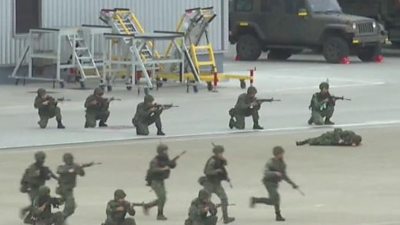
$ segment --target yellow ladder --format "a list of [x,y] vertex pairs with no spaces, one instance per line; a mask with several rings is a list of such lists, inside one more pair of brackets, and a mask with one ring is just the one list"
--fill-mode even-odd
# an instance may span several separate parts
[[[206,67],[211,68],[210,73],[211,74],[217,72],[217,68],[213,48],[210,42],[208,45],[199,46],[195,46],[193,43],[191,46],[191,53],[193,62],[199,74],[201,74],[201,69],[202,67]],[[209,56],[207,61],[200,61],[199,58],[199,53],[205,53]]]

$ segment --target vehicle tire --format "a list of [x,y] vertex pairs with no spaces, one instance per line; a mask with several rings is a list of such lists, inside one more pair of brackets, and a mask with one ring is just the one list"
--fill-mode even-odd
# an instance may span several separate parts
[[359,48],[357,54],[360,60],[361,60],[364,62],[370,62],[374,61],[377,56],[381,53],[381,47],[378,45],[374,46],[370,46]]
[[249,61],[253,61],[258,59],[261,54],[262,51],[260,42],[259,42],[258,38],[250,34],[244,34],[246,35],[241,35],[238,40],[236,47],[237,57],[238,55],[239,60]]
[[331,37],[329,37],[324,41],[323,46],[323,54],[327,62],[332,63],[340,63],[343,58],[349,56],[349,46],[345,39],[341,37],[335,36]]
[[400,41],[391,41],[393,47],[398,48],[400,48]]
[[288,59],[292,54],[291,50],[285,49],[271,49],[268,54],[268,60],[283,61]]

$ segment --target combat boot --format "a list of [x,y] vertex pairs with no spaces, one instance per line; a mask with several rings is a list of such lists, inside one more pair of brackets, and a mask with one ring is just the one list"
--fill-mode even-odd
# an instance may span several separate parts
[[250,208],[254,208],[256,203],[256,199],[253,197],[251,197],[250,200],[250,205],[249,203]]
[[57,120],[57,128],[60,129],[64,129],[65,127],[62,123],[62,121],[61,120]]
[[328,125],[332,125],[336,124],[329,119],[328,117],[326,120],[325,118],[325,123],[323,124]]
[[253,128],[255,130],[263,130],[264,128],[257,123],[254,123]]
[[166,218],[163,213],[163,209],[159,209],[158,211],[157,220],[159,220],[163,221],[167,220],[167,216]]
[[99,123],[99,127],[108,127],[108,126],[104,121],[100,121]]
[[276,216],[276,221],[285,221],[285,218],[283,217],[282,216],[279,211],[278,213],[277,211]]
[[308,143],[308,141],[296,141],[296,146],[304,145]]
[[165,134],[162,130],[158,130],[157,133],[158,136],[165,136]]
[[230,118],[229,123],[229,128],[232,129],[234,128],[235,124],[235,120],[232,118]]
[[232,222],[236,220],[235,219],[234,217],[227,217],[223,218],[224,225],[225,224],[227,224]]

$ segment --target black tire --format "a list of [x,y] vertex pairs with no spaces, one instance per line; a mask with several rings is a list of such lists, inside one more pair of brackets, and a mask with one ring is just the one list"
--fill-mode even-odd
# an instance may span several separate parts
[[60,88],[62,88],[62,90],[65,86],[64,82],[60,81],[62,82],[59,82]]
[[400,41],[391,41],[393,47],[398,48],[400,48]]
[[324,41],[323,46],[323,54],[327,62],[332,63],[340,63],[343,58],[349,56],[349,46],[345,39],[341,37],[335,36],[331,37],[329,37]]
[[268,60],[283,61],[288,59],[292,54],[291,50],[285,49],[271,49],[268,54]]
[[374,61],[377,56],[381,53],[381,47],[378,45],[374,46],[370,46],[359,48],[357,54],[360,60],[361,60],[364,62],[370,62]]
[[193,85],[193,89],[194,93],[198,93],[198,89],[197,85]]
[[239,60],[252,61],[257,60],[261,54],[262,52],[260,41],[259,42],[258,38],[250,34],[244,34],[246,35],[241,35],[238,40],[236,47],[237,57],[238,55]]
[[112,86],[110,85],[107,86],[107,91],[110,92],[112,91]]
[[208,91],[212,91],[213,90],[213,86],[211,82],[207,82],[207,87]]
[[245,80],[240,80],[240,88],[242,89],[246,89],[246,84]]
[[84,81],[80,81],[80,87],[81,89],[85,89],[85,85]]
[[132,86],[126,86],[126,88],[129,92],[130,91],[132,90]]

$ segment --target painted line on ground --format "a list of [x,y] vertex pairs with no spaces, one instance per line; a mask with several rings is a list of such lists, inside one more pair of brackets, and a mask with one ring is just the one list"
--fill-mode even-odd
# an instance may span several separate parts
[[[381,128],[400,124],[400,120],[392,120],[388,121],[374,121],[359,123],[340,124],[331,126],[319,126],[321,127],[313,126],[290,127],[284,128],[274,128],[262,130],[227,131],[209,132],[194,133],[177,135],[170,135],[162,137],[158,136],[137,137],[129,138],[119,138],[103,139],[86,141],[64,142],[52,144],[45,144],[13,146],[0,146],[0,153],[13,153],[31,151],[37,148],[46,148],[46,150],[52,150],[74,148],[78,145],[100,145],[104,146],[109,145],[129,145],[133,141],[148,142],[146,143],[159,142],[165,140],[179,142],[194,140],[210,139],[208,140],[231,137],[238,135],[241,137],[253,136],[278,135],[294,133],[301,131],[302,133],[307,132],[311,132],[331,130],[333,128],[347,128],[351,127],[358,128]],[[115,132],[115,130],[111,130],[109,131]],[[95,130],[99,132],[101,130]]]

